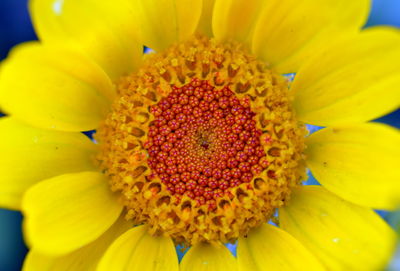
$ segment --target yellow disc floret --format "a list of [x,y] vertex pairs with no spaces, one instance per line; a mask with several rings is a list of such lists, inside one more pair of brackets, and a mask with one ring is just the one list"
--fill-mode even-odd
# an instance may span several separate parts
[[248,233],[249,229],[267,221],[272,217],[275,209],[281,207],[289,197],[291,188],[299,184],[306,176],[303,157],[305,128],[296,121],[291,106],[291,97],[286,80],[273,72],[263,63],[257,60],[235,42],[221,44],[203,37],[197,37],[189,41],[175,45],[163,52],[149,55],[139,71],[124,78],[118,84],[119,97],[113,105],[113,109],[96,134],[101,150],[97,158],[101,167],[110,178],[110,184],[113,191],[119,191],[126,210],[126,217],[138,223],[148,223],[151,233],[171,236],[177,243],[192,245],[201,242],[231,242]]

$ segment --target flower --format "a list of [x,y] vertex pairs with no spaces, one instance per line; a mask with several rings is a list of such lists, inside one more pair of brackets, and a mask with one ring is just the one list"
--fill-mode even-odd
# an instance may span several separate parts
[[[24,270],[179,270],[267,270],[378,269],[385,265],[395,246],[395,234],[371,208],[392,210],[399,206],[399,173],[400,136],[398,131],[388,126],[366,122],[396,109],[399,105],[400,36],[397,30],[385,26],[359,31],[369,12],[369,1],[223,1],[157,1],[31,0],[30,6],[34,23],[41,41],[18,45],[2,65],[0,73],[0,105],[10,116],[0,120],[2,168],[0,204],[11,209],[22,209],[25,215],[25,235],[31,249],[25,263]],[[323,186],[304,186],[306,166]],[[175,243],[191,247],[179,266],[175,250]],[[237,259],[221,244],[238,240]],[[305,123],[327,127],[306,137]],[[96,144],[79,132],[96,129]],[[297,73],[292,84],[278,74]],[[157,52],[142,56],[142,44]],[[277,222],[279,228],[265,223],[270,220]]]

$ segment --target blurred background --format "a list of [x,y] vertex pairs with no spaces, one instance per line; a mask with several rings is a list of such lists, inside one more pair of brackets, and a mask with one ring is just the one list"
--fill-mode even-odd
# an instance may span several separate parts
[[[10,48],[21,42],[37,39],[32,27],[27,9],[27,0],[0,0],[0,61],[6,57]],[[0,271],[16,271],[21,270],[22,263],[27,250],[24,244],[21,232],[21,223],[22,219],[21,214],[17,212],[0,209]],[[373,0],[373,7],[366,27],[377,25],[388,25],[395,26],[400,28],[400,0]],[[396,230],[400,231],[400,212],[391,213],[378,211],[379,214],[393,226]],[[400,110],[379,119],[378,121],[400,128]],[[387,270],[394,271],[400,271],[400,249]]]

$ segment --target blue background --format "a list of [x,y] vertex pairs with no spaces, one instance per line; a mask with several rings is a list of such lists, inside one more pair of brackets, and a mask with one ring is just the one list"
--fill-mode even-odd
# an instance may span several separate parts
[[[10,48],[21,42],[36,39],[27,10],[27,0],[0,0],[0,60],[6,57]],[[9,271],[20,270],[22,265],[23,259],[27,251],[24,245],[21,233],[21,213],[0,209],[0,271]],[[373,8],[367,26],[378,25],[385,24],[400,27],[400,0],[373,0]],[[400,110],[377,120],[400,128]],[[398,225],[399,215],[386,214],[385,212],[381,214],[390,222]]]

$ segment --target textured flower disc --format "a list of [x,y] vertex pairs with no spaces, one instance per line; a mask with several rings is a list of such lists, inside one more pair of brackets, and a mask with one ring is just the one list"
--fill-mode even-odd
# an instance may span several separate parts
[[102,149],[97,158],[101,167],[109,177],[112,190],[120,192],[122,201],[126,209],[126,217],[139,224],[148,224],[152,234],[171,236],[176,243],[191,245],[201,242],[233,242],[239,237],[247,234],[250,229],[270,219],[276,209],[284,205],[292,189],[306,177],[303,157],[305,128],[297,122],[291,107],[291,98],[286,80],[273,72],[266,65],[247,53],[239,44],[231,43],[221,44],[203,37],[197,37],[189,41],[175,45],[163,52],[148,55],[143,66],[139,71],[124,78],[118,83],[119,97],[113,105],[113,109],[95,135]]

